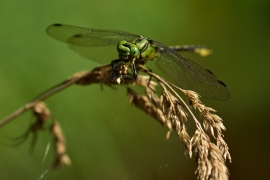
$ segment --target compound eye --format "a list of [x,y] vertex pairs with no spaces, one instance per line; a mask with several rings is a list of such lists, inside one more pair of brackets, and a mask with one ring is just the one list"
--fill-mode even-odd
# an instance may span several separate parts
[[117,51],[118,49],[119,55],[120,53],[122,57],[122,54],[124,56],[128,56],[130,53],[130,43],[129,43],[126,41],[120,41],[117,46]]
[[139,54],[139,50],[136,46],[132,46],[134,47],[131,47],[131,53],[133,57],[135,57]]

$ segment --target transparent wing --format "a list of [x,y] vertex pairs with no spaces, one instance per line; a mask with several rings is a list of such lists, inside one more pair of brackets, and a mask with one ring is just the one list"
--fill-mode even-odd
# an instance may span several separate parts
[[[131,41],[139,36],[137,35],[120,31],[92,29],[60,24],[55,24],[47,27],[47,34],[58,40],[69,44],[72,50],[85,57],[92,60],[103,63],[110,63],[111,60],[118,58],[118,54],[116,50],[116,46],[119,41],[124,40]],[[230,98],[230,94],[225,84],[217,79],[212,72],[189,60],[185,58],[172,49],[160,43],[153,41],[153,44],[160,49],[160,55],[157,62],[158,67],[171,77],[182,89],[189,89],[198,92],[202,96],[212,99],[223,100],[227,100]]]
[[223,100],[228,100],[230,97],[230,93],[225,84],[221,81],[216,78],[212,72],[193,62],[187,59],[172,49],[158,42],[153,41],[154,45],[160,49],[160,54],[157,60],[157,66],[174,80],[179,87],[188,90],[192,90],[198,93],[202,96],[210,99]]
[[58,40],[69,44],[70,49],[83,56],[94,61],[104,63],[110,63],[110,61],[118,58],[118,54],[116,48],[117,44],[122,40],[132,41],[132,40],[139,36],[137,35],[120,31],[106,30],[102,30],[87,28],[73,26],[60,24],[54,24],[49,26],[46,31],[48,35]]

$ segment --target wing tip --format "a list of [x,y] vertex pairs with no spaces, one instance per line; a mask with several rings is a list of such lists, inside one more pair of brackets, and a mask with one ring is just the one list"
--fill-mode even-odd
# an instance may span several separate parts
[[58,26],[56,27],[60,26],[63,26],[63,24],[57,23],[50,25],[53,26]]
[[217,81],[223,86],[227,88],[227,86],[223,81],[219,80]]
[[56,24],[53,24],[47,27],[46,30],[47,33],[50,34],[49,31],[50,31],[52,27],[60,27],[64,25],[59,23],[54,23]]

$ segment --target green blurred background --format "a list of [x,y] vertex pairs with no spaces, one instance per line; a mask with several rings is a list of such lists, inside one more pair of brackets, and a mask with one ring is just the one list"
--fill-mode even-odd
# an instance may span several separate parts
[[[269,179],[270,143],[269,116],[269,73],[270,58],[269,43],[270,37],[269,14],[270,2],[265,0],[257,1],[219,1],[209,0],[203,1],[195,0],[191,1],[161,0],[138,1],[122,0],[70,0],[40,1],[28,0],[22,1],[8,0],[0,0],[0,108],[0,118],[4,117],[33,98],[42,91],[80,70],[90,70],[99,64],[83,58],[70,51],[65,44],[56,41],[49,37],[45,32],[46,27],[54,22],[86,27],[121,30],[150,37],[167,45],[184,44],[204,44],[214,50],[214,54],[207,58],[186,54],[189,58],[211,70],[229,86],[232,96],[229,101],[224,102],[201,99],[205,104],[216,109],[222,118],[227,129],[225,133],[225,139],[229,146],[233,160],[231,164],[227,162],[231,174],[230,179]],[[74,179],[78,180],[87,179],[97,180],[102,179],[123,179],[130,180],[145,179],[154,180],[171,179],[176,180],[195,179],[194,172],[196,167],[194,161],[184,157],[184,150],[176,134],[172,133],[169,140],[164,139],[167,129],[163,127],[155,120],[128,103],[125,89],[122,85],[115,90],[105,87],[102,92],[98,84],[85,87],[73,86],[46,101],[53,114],[60,122],[67,140],[68,152],[73,164],[58,170],[46,172],[47,168],[53,160],[53,148],[49,149],[49,154],[44,158],[46,146],[53,141],[47,132],[40,133],[33,155],[29,154],[30,140],[16,148],[9,148],[5,145],[8,141],[7,137],[21,136],[33,118],[29,112],[25,114],[6,126],[0,129],[0,178],[13,180],[22,179]],[[194,126],[190,119],[188,132],[193,134]]]

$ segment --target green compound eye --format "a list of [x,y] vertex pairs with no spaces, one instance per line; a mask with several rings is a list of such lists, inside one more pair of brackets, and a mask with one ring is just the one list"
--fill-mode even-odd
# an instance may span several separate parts
[[138,56],[139,52],[140,52],[137,46],[132,44],[130,49],[131,51],[131,56],[135,57]]
[[123,40],[125,41],[120,41],[117,46],[117,47],[118,52],[125,53],[123,52],[128,53],[130,52],[130,45],[127,41]]
[[131,52],[130,47],[131,47],[130,43],[124,40],[122,41],[120,41],[117,46],[117,50],[119,54],[119,58],[122,59],[128,59],[130,55],[130,50]]

